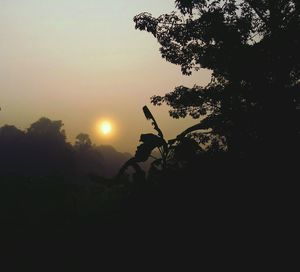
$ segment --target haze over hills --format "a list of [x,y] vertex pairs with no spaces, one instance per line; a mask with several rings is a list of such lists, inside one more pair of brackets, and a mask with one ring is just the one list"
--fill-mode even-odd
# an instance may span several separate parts
[[11,174],[35,176],[55,174],[72,175],[77,175],[79,176],[92,174],[104,177],[112,177],[116,175],[119,169],[132,155],[128,153],[118,152],[112,145],[93,145],[88,134],[80,134],[82,138],[79,137],[75,143],[71,144],[67,142],[65,133],[62,121],[52,121],[47,118],[42,118],[32,124],[28,130],[24,131],[20,130],[14,126],[6,125],[0,128],[0,174]]
[[98,168],[98,174],[104,177],[114,177],[122,165],[123,164],[129,159],[130,159],[133,155],[127,152],[120,152],[116,150],[113,146],[109,145],[102,145],[98,146],[93,147],[100,153],[102,157],[102,161],[98,163],[102,165]]

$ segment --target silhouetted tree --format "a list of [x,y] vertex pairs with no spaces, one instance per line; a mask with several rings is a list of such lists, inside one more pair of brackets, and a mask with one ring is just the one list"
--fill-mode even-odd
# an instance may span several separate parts
[[154,96],[151,100],[154,105],[165,103],[171,107],[170,115],[175,118],[181,118],[189,115],[202,120],[199,125],[195,125],[189,132],[200,129],[212,129],[211,136],[219,138],[227,146],[229,153],[239,158],[265,156],[276,160],[289,157],[291,159],[299,150],[300,116],[299,112],[300,92],[300,35],[300,8],[299,1],[293,0],[265,1],[247,0],[249,1],[223,0],[212,1],[206,0],[175,0],[177,11],[154,18],[150,13],[141,13],[134,18],[136,28],[152,33],[161,46],[160,51],[163,58],[170,62],[181,66],[183,74],[190,75],[192,71],[204,68],[212,70],[212,81],[205,87],[195,86],[191,88],[180,86],[164,96]]
[[22,162],[24,159],[24,151],[25,137],[25,133],[14,126],[10,125],[5,125],[0,128],[0,173],[4,171],[12,171],[18,168],[22,168]]
[[74,146],[67,142],[65,132],[63,128],[63,122],[59,120],[55,121],[48,118],[43,117],[31,125],[27,130],[23,131],[11,125],[5,125],[0,128],[0,180],[2,175],[12,175],[16,174],[19,176],[48,176],[51,174],[65,176],[75,176],[82,180],[89,180],[89,176],[97,177],[101,180],[101,176],[110,177],[115,175],[120,167],[131,155],[119,152],[111,146],[97,146],[93,144],[89,135],[85,133],[81,133],[77,135]]
[[19,138],[23,136],[24,136],[24,132],[14,126],[10,125],[4,125],[4,126],[0,128],[0,136],[3,142],[4,139],[10,140],[14,140]]
[[26,152],[27,158],[23,163],[28,166],[25,168],[32,173],[40,174],[43,173],[58,173],[65,172],[70,169],[73,163],[72,147],[71,144],[67,143],[62,121],[53,121],[46,117],[42,117],[28,128],[26,134]]
[[92,142],[89,135],[84,133],[81,133],[76,136],[75,144],[75,148],[76,147],[80,149],[86,149],[91,147],[92,146]]
[[42,117],[28,128],[27,133],[29,136],[41,139],[45,139],[57,141],[65,142],[66,137],[65,135],[65,131],[62,129],[63,125],[62,121],[58,120],[59,121],[52,121],[48,118]]

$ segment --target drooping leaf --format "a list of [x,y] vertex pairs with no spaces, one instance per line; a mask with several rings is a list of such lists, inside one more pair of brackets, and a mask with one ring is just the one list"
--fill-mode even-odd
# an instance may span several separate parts
[[159,147],[163,145],[164,144],[164,140],[160,137],[154,134],[150,133],[148,134],[141,134],[140,139],[140,141],[146,144],[155,148],[155,147]]
[[152,151],[156,148],[158,148],[165,144],[164,140],[158,136],[150,133],[151,134],[142,134],[140,138],[140,141],[143,142],[142,144],[138,146],[135,155],[135,157],[138,162],[143,162],[147,160],[150,156]]
[[135,158],[137,162],[143,162],[147,161],[150,156],[153,149],[152,147],[144,143],[138,146],[135,154]]

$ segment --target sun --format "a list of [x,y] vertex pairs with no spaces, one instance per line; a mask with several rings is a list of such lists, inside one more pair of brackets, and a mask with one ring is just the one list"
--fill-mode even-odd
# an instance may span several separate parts
[[112,133],[112,126],[111,122],[107,121],[104,121],[100,123],[99,126],[99,132],[104,135],[108,135]]

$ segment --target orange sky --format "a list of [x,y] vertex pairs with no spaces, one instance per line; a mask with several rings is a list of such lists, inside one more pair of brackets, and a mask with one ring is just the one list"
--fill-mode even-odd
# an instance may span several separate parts
[[[163,94],[172,90],[179,85],[193,86],[195,84],[203,85],[209,81],[209,72],[203,70],[190,77],[182,76],[179,67],[168,63],[160,57],[156,40],[150,34],[134,30],[133,16],[144,11],[149,11],[156,15],[173,10],[174,0],[116,0],[112,1],[90,0],[0,0],[0,105],[3,109],[0,113],[0,126],[11,123],[24,130],[32,123],[42,116],[63,121],[69,141],[73,141],[76,135],[81,132],[90,134],[94,144],[111,144],[121,151],[134,151],[139,139],[140,134],[152,132],[151,126],[143,116],[142,107],[148,105],[168,138],[173,137],[182,130],[197,121],[189,119],[173,120],[168,116],[166,107],[151,107],[149,98],[155,94]],[[103,119],[112,119],[115,130],[112,137],[102,137],[96,128],[97,122]]]

